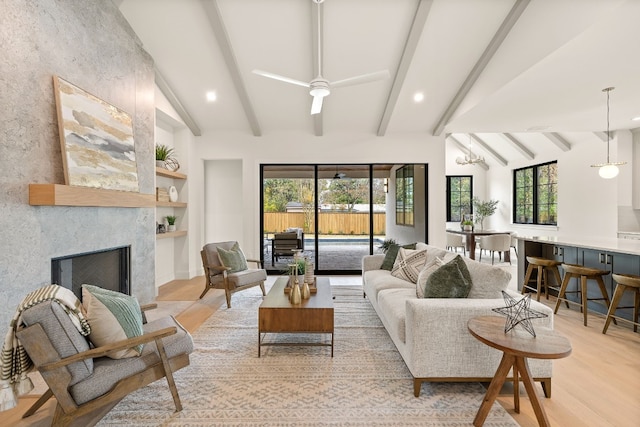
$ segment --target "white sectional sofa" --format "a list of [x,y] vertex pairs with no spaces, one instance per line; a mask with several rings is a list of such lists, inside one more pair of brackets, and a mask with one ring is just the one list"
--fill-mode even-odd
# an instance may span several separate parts
[[[472,317],[486,315],[498,315],[491,309],[506,306],[500,290],[506,290],[511,277],[510,273],[498,267],[480,263],[465,257],[463,258],[471,276],[472,284],[468,298],[417,298],[416,284],[390,275],[392,271],[380,269],[384,259],[384,254],[364,256],[362,262],[363,284],[364,293],[371,303],[403,358],[414,379],[414,396],[419,397],[422,382],[445,382],[490,381],[499,365],[502,356],[501,352],[480,342],[468,332],[467,323]],[[546,397],[550,397],[551,387],[552,361],[548,360],[538,360],[530,359],[529,364],[532,377],[541,383]],[[546,313],[549,317],[533,320],[534,327],[544,326],[553,328],[553,310],[533,300],[530,308]],[[427,263],[436,256],[448,261],[457,255],[423,243],[417,243],[416,249],[427,249]],[[522,297],[517,292],[507,291],[516,299]]]

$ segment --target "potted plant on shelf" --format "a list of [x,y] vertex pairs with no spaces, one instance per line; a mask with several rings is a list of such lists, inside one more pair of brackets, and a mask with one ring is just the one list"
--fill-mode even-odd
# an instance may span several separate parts
[[169,215],[165,217],[168,224],[168,226],[167,231],[172,232],[176,231],[175,220],[176,222],[177,216],[171,215]]
[[165,169],[171,170],[175,172],[179,169],[179,165],[174,156],[174,148],[168,146],[164,144],[157,144],[155,149],[156,153],[156,166]]
[[488,217],[494,214],[497,209],[497,206],[499,202],[498,200],[494,200],[482,201],[475,196],[472,201],[474,212],[475,219],[476,223],[480,225],[480,230],[484,229],[483,221]]

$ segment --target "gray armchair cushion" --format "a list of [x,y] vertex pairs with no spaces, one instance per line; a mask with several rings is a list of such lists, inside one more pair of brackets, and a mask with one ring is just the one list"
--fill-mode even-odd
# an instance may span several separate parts
[[[160,362],[157,348],[154,341],[146,344],[140,357],[121,359],[113,359],[106,357],[94,359],[94,371],[92,375],[70,388],[70,393],[77,404],[82,404],[106,393],[119,381],[132,375],[143,371],[149,366]],[[181,354],[190,354],[193,350],[193,340],[187,330],[171,316],[167,316],[144,325],[144,332],[147,333],[175,326],[178,332],[163,339],[165,349],[168,359]]]
[[[22,311],[22,320],[25,325],[29,326],[39,323],[48,337],[60,358],[68,357],[83,351],[90,350],[88,339],[82,335],[74,325],[68,315],[58,303],[51,301],[46,301]],[[71,385],[78,383],[91,375],[94,369],[93,360],[90,359],[68,365],[67,368],[71,377]],[[34,360],[32,361],[37,364],[43,362]]]
[[[261,282],[267,280],[267,271],[265,270],[252,268],[247,270],[239,271],[236,273],[228,273],[227,279],[232,286],[232,289],[252,283]],[[211,278],[211,283],[215,284],[223,282],[222,275],[218,275]]]

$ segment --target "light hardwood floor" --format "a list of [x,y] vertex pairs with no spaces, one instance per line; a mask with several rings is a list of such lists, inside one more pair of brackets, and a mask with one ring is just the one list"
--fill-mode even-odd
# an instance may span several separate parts
[[[581,314],[576,310],[563,306],[555,317],[555,328],[570,339],[574,351],[569,357],[555,361],[552,383],[552,399],[545,399],[540,385],[536,386],[552,426],[640,427],[640,333],[634,333],[629,327],[612,325],[605,336],[601,332],[605,320],[597,315],[589,315],[589,327],[583,327]],[[204,277],[198,277],[190,280],[177,280],[161,287],[157,298],[158,308],[152,316],[172,314],[190,331],[195,331],[217,309],[226,309],[224,294],[221,290],[211,290],[203,300],[197,300],[204,285]],[[50,403],[26,422],[19,417],[38,396],[34,395],[22,397],[18,407],[4,413],[2,425],[29,426],[46,425],[53,408]],[[525,391],[521,390],[521,414],[513,413],[512,387],[506,384],[497,401],[524,427],[538,425]],[[361,285],[361,276],[332,277],[332,284]],[[407,393],[412,393],[412,381],[407,382]],[[552,307],[556,301],[551,298],[547,304]],[[271,275],[268,280],[276,280]]]

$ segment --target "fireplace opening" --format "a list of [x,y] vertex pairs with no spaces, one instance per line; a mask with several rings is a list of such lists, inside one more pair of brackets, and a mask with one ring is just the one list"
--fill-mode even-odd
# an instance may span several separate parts
[[51,266],[52,283],[72,290],[77,297],[81,300],[81,284],[87,284],[96,286],[130,295],[130,246],[126,246],[85,253],[65,256],[52,259]]

